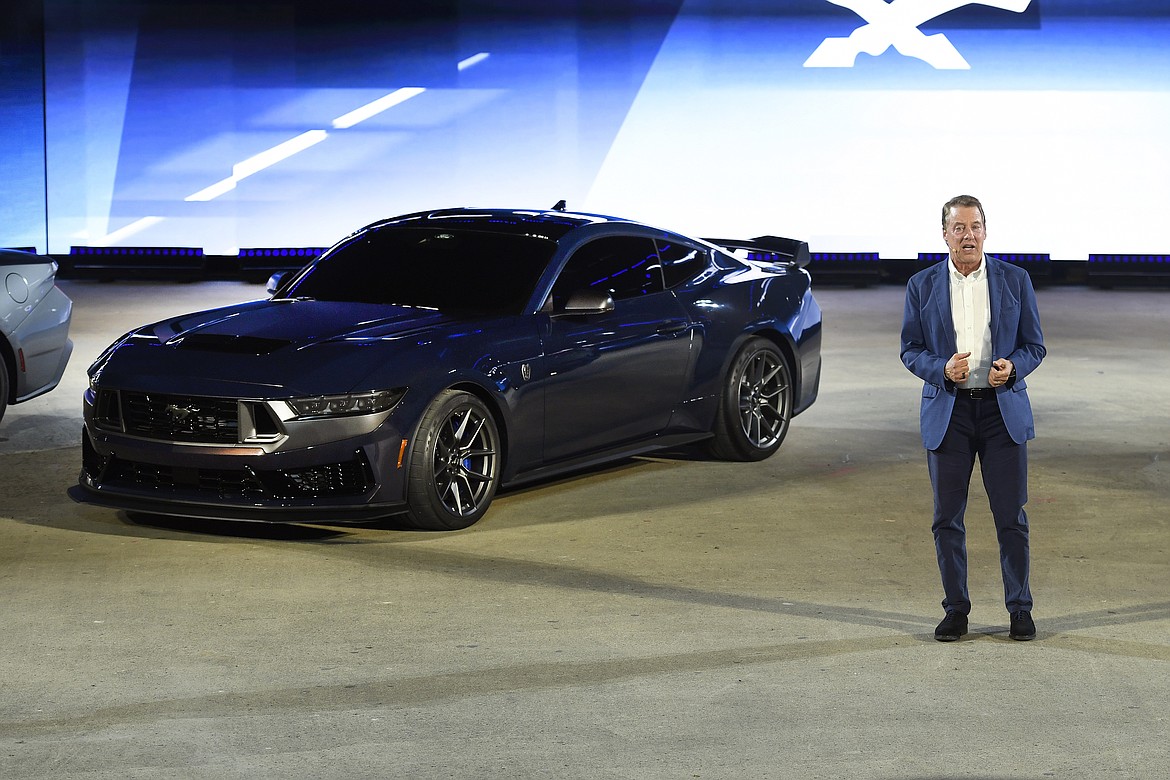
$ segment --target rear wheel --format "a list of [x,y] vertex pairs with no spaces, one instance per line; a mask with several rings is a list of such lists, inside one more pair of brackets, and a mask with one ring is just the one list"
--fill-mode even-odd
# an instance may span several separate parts
[[446,389],[436,397],[421,420],[409,466],[407,496],[408,507],[407,516],[416,527],[434,530],[454,530],[468,527],[478,521],[487,510],[499,485],[501,461],[498,430],[493,417],[483,402],[470,393]]
[[783,355],[773,343],[763,338],[755,337],[744,344],[730,365],[725,381],[709,449],[714,456],[726,460],[755,461],[767,458],[779,448],[788,430],[792,414],[794,393],[791,371]]

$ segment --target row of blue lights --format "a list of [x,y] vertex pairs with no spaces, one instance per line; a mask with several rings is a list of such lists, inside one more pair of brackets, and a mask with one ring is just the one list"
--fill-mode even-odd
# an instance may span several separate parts
[[879,253],[875,252],[852,252],[848,253],[842,252],[825,253],[821,252],[814,252],[810,253],[811,261],[837,261],[860,262],[873,262],[880,261]]
[[[69,255],[165,257],[204,257],[203,248],[162,247],[93,247],[71,246]],[[250,248],[239,250],[238,256],[242,258],[274,257],[287,258],[314,258],[324,253],[325,248]],[[1127,264],[1161,264],[1170,263],[1170,255],[1160,254],[1090,254],[1087,261],[1091,263]],[[878,252],[814,252],[810,254],[812,262],[877,262],[881,260]],[[1044,263],[1051,262],[1050,254],[1020,253],[994,253],[996,258],[1013,263]],[[946,252],[918,253],[918,261],[939,262],[949,257]],[[752,259],[772,259],[779,257],[771,253],[751,252]]]
[[1090,263],[1123,264],[1163,264],[1170,263],[1170,255],[1117,255],[1091,254],[1088,259]]
[[[152,247],[91,247],[71,246],[69,255],[84,256],[152,257],[202,257],[206,255],[202,248]],[[251,248],[239,250],[237,257],[243,258],[266,257],[313,258],[324,254],[325,248]]]
[[326,248],[265,248],[243,249],[239,251],[239,257],[286,257],[309,258],[317,257],[324,253]]
[[[1160,254],[1089,254],[1088,262],[1095,263],[1138,264],[1161,264],[1170,263],[1170,255]],[[859,262],[880,260],[878,253],[833,253],[813,252],[810,256],[814,262],[842,261]],[[1050,254],[1044,253],[997,253],[992,256],[1004,261],[1014,263],[1047,263],[1052,262]],[[931,253],[919,253],[917,259],[923,262],[940,262],[949,258],[946,252],[933,252]]]
[[132,256],[146,256],[199,257],[203,256],[202,248],[148,247],[87,247],[71,246],[70,255]]
[[[1051,262],[1051,258],[1049,254],[1024,253],[1001,253],[995,252],[991,256],[1004,261],[1014,263],[1030,263],[1041,262],[1039,263]],[[947,259],[949,255],[944,252],[939,252],[935,253],[919,253],[918,259],[922,261],[941,261]]]

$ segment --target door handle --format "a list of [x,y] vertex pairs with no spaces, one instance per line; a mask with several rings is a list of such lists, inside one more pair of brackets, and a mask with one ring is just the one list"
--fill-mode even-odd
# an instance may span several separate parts
[[667,335],[680,333],[686,331],[691,326],[687,321],[669,321],[659,325],[656,332],[661,335]]

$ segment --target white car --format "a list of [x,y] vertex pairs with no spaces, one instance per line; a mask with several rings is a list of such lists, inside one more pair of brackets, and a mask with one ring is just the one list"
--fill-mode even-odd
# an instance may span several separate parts
[[52,259],[22,251],[0,249],[0,420],[8,405],[23,402],[52,390],[60,382],[74,346],[68,336],[73,302],[55,285],[58,264]]

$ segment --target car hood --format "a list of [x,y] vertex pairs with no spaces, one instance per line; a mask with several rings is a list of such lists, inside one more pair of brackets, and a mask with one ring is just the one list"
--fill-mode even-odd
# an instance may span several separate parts
[[466,320],[434,311],[395,306],[299,300],[270,300],[249,303],[180,316],[140,328],[117,343],[91,369],[108,386],[158,392],[258,398],[324,394],[387,388],[363,387],[363,380],[397,354],[466,331]]
[[181,316],[147,327],[157,339],[176,349],[263,355],[286,349],[300,350],[338,339],[377,339],[431,328],[437,325],[454,321],[453,317],[428,309],[370,304],[281,299],[257,302]]

